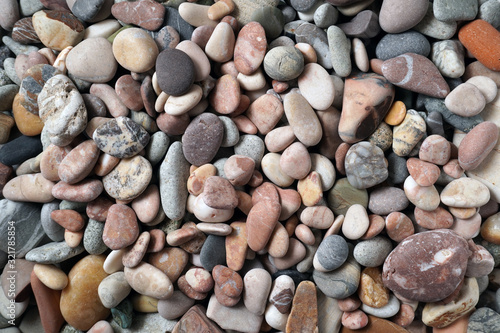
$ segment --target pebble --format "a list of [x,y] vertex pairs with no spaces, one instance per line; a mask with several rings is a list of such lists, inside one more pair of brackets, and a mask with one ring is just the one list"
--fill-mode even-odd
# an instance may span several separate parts
[[166,8],[151,0],[146,0],[136,4],[125,2],[117,3],[112,6],[111,11],[113,16],[126,24],[133,24],[145,29],[153,31],[159,29],[163,24]]
[[393,150],[396,155],[401,156],[408,156],[413,149],[422,138],[424,136],[426,129],[426,124],[424,119],[419,115],[417,111],[410,109],[407,113],[403,121],[400,125],[394,127],[393,134]]
[[475,127],[464,137],[459,146],[458,159],[460,166],[463,170],[473,170],[479,167],[496,145],[498,138],[498,129],[496,124],[488,121],[485,121]]
[[398,299],[393,294],[389,296],[389,300],[387,304],[379,308],[366,305],[367,304],[362,304],[361,306],[361,310],[370,315],[377,316],[375,317],[382,318],[389,318],[397,314],[400,308],[400,303]]
[[131,290],[131,288],[125,278],[125,274],[121,271],[112,274],[106,277],[101,281],[99,285],[98,290],[99,297],[102,303],[106,308],[110,309],[115,307],[127,297]]
[[284,111],[283,105],[280,100],[272,95],[268,94],[264,94],[258,98],[252,103],[250,105],[245,113],[250,120],[257,128],[260,134],[266,135],[274,128],[279,121],[283,115]]
[[400,33],[415,27],[424,17],[427,11],[428,2],[423,0],[416,1],[400,0],[392,0],[383,2],[379,15],[380,27],[388,33]]
[[[313,24],[308,23],[299,21],[295,21],[290,23],[298,22],[299,26],[295,30],[295,36],[297,43],[307,43],[313,46],[318,58],[318,63],[326,69],[331,69],[332,65],[331,56],[328,41],[327,33],[322,29]],[[286,25],[285,30],[286,32]]]
[[455,114],[465,117],[469,117],[474,116],[478,114],[484,109],[486,102],[484,96],[481,92],[475,85],[468,83],[463,83],[458,86],[454,89],[450,93],[445,100],[445,104],[448,109]]
[[[33,14],[33,26],[41,42],[47,47],[57,51],[61,51],[67,47],[77,45],[82,39],[85,31],[84,26],[74,15],[66,11],[50,10],[41,10]],[[54,38],[54,34],[58,36],[58,38]]]
[[327,297],[331,297],[337,299],[343,299],[352,295],[357,291],[360,279],[360,266],[352,257],[348,257],[347,261],[342,266],[335,270],[330,272],[321,272],[314,269],[312,277],[317,286]]
[[272,285],[271,275],[265,270],[260,268],[254,268],[249,271],[244,275],[243,284],[244,288],[243,295],[243,300],[245,307],[253,313],[259,315],[263,315],[266,305],[269,293],[270,293]]
[[182,147],[183,153],[187,161],[198,166],[208,163],[214,158],[221,144],[223,136],[223,126],[218,117],[210,113],[203,113],[192,120],[185,133],[182,140]]
[[460,77],[464,74],[465,70],[464,54],[464,50],[463,46],[459,43],[455,41],[451,40],[442,41],[433,43],[432,48],[431,60],[435,63],[437,67],[443,76],[451,78],[456,78]]
[[486,67],[494,71],[498,71],[500,68],[500,64],[496,56],[500,50],[496,46],[496,40],[500,38],[500,34],[492,25],[485,21],[477,19],[462,27],[459,31],[458,37],[460,41],[469,52]]
[[312,331],[316,329],[318,320],[317,316],[318,310],[317,304],[316,287],[312,281],[302,281],[297,287],[294,297],[291,312],[286,325],[286,331],[290,332],[293,331]]
[[263,61],[265,73],[273,79],[280,81],[288,81],[296,78],[301,74],[304,69],[304,58],[301,52],[297,48],[290,46],[279,46],[268,51]]
[[393,212],[403,211],[407,207],[409,203],[408,199],[404,196],[404,191],[398,188],[394,187],[381,187],[372,191],[370,194],[368,206],[369,210],[374,214],[383,215],[387,215]]
[[383,152],[380,148],[369,142],[359,142],[352,146],[347,152],[345,160],[345,169],[348,181],[354,187],[360,189],[365,189],[381,183],[388,178],[388,165],[387,161],[383,156]]
[[[470,253],[464,239],[453,232],[445,229],[422,232],[408,237],[404,240],[393,250],[384,263],[383,272],[384,285],[396,293],[407,299],[425,302],[433,302],[441,300],[452,294],[461,282],[465,273],[467,259]],[[437,281],[434,277],[444,273],[447,278]],[[407,259],[409,255],[417,261],[409,265]],[[413,242],[421,244],[421,246],[413,246]]]
[[205,48],[205,52],[209,59],[218,62],[223,63],[228,61],[232,58],[236,39],[232,27],[228,23],[224,22],[220,22],[216,26],[207,42]]
[[472,20],[475,18],[478,12],[478,4],[474,1],[461,1],[458,3],[454,3],[447,0],[440,0],[435,3],[433,7],[435,17],[441,21],[451,21]]
[[103,233],[103,241],[110,249],[115,250],[121,249],[134,243],[139,235],[137,220],[135,214],[131,208],[125,205],[119,204],[114,204],[109,208]]
[[91,219],[90,218],[84,230],[83,241],[83,245],[86,251],[90,254],[98,255],[103,253],[108,249],[102,238],[103,233],[105,225],[101,222],[96,221]]
[[306,146],[313,146],[318,144],[322,136],[322,127],[316,114],[305,98],[297,92],[291,92],[285,96],[284,103],[284,111],[289,123],[292,128],[294,133],[298,140]]
[[[126,280],[132,288],[140,294],[153,297],[159,299],[166,299],[171,298],[174,290],[171,282],[165,273],[152,265],[144,262],[141,262],[140,264],[132,268],[125,267],[124,271]],[[151,283],[151,281],[156,281],[156,283]]]
[[[298,86],[301,93],[315,110],[325,110],[332,105],[335,95],[335,88],[332,81],[329,76],[328,72],[321,66],[315,63],[310,63],[305,65],[303,70],[298,79]],[[320,90],[325,93],[317,94]]]
[[178,318],[182,316],[194,305],[195,301],[186,296],[180,291],[174,291],[173,295],[169,299],[163,300],[158,301],[158,311],[161,316],[166,319],[172,320]]
[[462,208],[479,207],[487,203],[490,198],[490,191],[485,185],[477,180],[470,178],[460,178],[454,180],[447,185],[440,194],[441,200],[445,205]]
[[354,248],[353,255],[357,262],[361,265],[368,267],[375,267],[379,266],[383,264],[385,259],[392,250],[393,248],[390,240],[385,237],[381,236],[376,236],[370,239],[359,242]]
[[230,307],[226,307],[219,303],[215,295],[212,295],[209,301],[206,313],[206,316],[214,321],[222,328],[227,330],[242,329],[246,332],[251,332],[258,331],[263,319],[263,315],[259,316],[254,314],[247,309],[242,302],[241,302],[234,306]]
[[35,174],[27,174],[15,177],[6,183],[2,191],[2,195],[7,199],[14,201],[22,201],[43,203],[47,203],[53,200],[52,190],[54,185],[52,181],[47,180],[39,173]]
[[341,77],[347,77],[351,73],[352,67],[351,63],[350,56],[351,45],[349,40],[346,36],[344,32],[338,27],[333,25],[328,28],[327,32],[327,36],[332,66],[336,74]]
[[118,200],[131,200],[136,198],[147,188],[152,176],[152,167],[148,160],[141,156],[137,156],[127,159],[122,159],[112,171],[102,178],[104,190],[112,197]]
[[347,259],[349,250],[347,244],[347,243],[343,237],[336,235],[330,235],[323,240],[320,244],[314,257],[314,265],[315,269],[324,272],[332,271],[336,269],[342,265]]
[[494,331],[500,329],[500,315],[492,309],[485,307],[481,307],[476,310],[469,318],[468,326],[467,327],[467,331],[473,333],[477,333],[487,331]]
[[127,28],[118,32],[112,43],[112,48],[113,54],[117,62],[124,68],[133,72],[142,73],[147,71],[154,67],[158,56],[159,58],[159,50],[154,40],[146,31],[139,28]]
[[267,41],[264,28],[260,23],[253,21],[243,27],[238,34],[234,49],[234,63],[237,70],[241,73],[247,75],[254,73],[264,60],[265,53],[267,45]]
[[409,201],[419,208],[426,211],[433,211],[439,206],[440,202],[439,194],[437,190],[434,185],[428,186],[422,186],[418,185],[414,179],[410,176],[408,176],[404,183],[404,191]]
[[376,47],[376,55],[378,59],[384,60],[384,61],[401,55],[407,53],[415,53],[427,57],[431,51],[431,45],[425,36],[418,32],[409,30],[405,32],[393,34],[386,34],[379,42]]

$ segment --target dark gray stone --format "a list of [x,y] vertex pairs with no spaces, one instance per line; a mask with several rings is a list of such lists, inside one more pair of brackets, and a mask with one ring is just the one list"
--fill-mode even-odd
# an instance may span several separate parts
[[26,254],[26,260],[38,263],[47,264],[54,264],[62,262],[68,259],[78,255],[85,251],[83,245],[79,245],[74,248],[69,247],[65,241],[60,242],[55,242],[49,243],[37,248],[33,249]]
[[31,158],[36,156],[41,153],[43,149],[42,144],[40,140],[40,136],[35,136],[31,137],[23,135],[11,141],[10,141],[3,145],[0,149],[0,163],[9,166],[19,164]]
[[345,34],[349,37],[368,38],[372,38],[376,36],[380,31],[379,19],[377,14],[370,10],[364,10],[357,14],[351,21],[346,23],[338,24],[338,27],[343,30]]
[[432,111],[430,112],[429,112],[425,120],[427,126],[427,130],[429,135],[439,135],[445,137],[445,134],[442,114],[436,111]]
[[71,10],[74,15],[79,19],[83,21],[89,21],[96,17],[103,5],[106,0],[76,0]]
[[409,175],[409,173],[406,164],[406,159],[392,152],[387,156],[388,164],[388,172],[389,174],[388,179],[394,184],[402,184]]
[[349,253],[349,249],[346,240],[342,236],[336,235],[330,235],[323,240],[320,244],[317,250],[316,255],[318,261],[321,266],[326,270],[331,271],[336,269],[342,265],[347,260]]
[[498,267],[500,264],[500,245],[498,244],[491,243],[483,239],[478,239],[474,241],[476,242],[475,243],[484,247],[488,250],[488,251],[493,257],[495,263],[495,267]]
[[59,224],[52,220],[51,215],[52,211],[59,209],[59,202],[60,201],[56,200],[49,203],[47,203],[42,206],[40,219],[42,227],[46,234],[52,241],[59,242],[64,240],[64,235],[65,229]]
[[295,18],[297,14],[297,13],[293,7],[289,6],[285,6],[281,8],[281,9],[284,19],[285,24],[293,21]]
[[296,42],[298,43],[302,42],[310,44],[316,52],[318,60],[318,63],[326,69],[330,69],[333,68],[331,60],[331,56],[328,42],[327,33],[322,29],[313,24],[305,22],[299,25],[294,29]]
[[102,238],[105,223],[99,222],[90,218],[85,229],[83,239],[83,245],[86,251],[90,254],[94,255],[98,255],[104,253],[108,248],[104,242]]
[[312,277],[317,286],[326,296],[338,299],[343,299],[352,295],[357,291],[360,279],[360,266],[353,257],[348,257],[346,262],[336,270],[326,273],[315,270],[314,269]]
[[164,49],[158,56],[156,62],[156,71],[158,84],[162,91],[170,95],[177,96],[183,95],[185,93],[190,89],[194,81],[195,70],[193,62],[189,56],[185,52],[175,49]]
[[197,166],[200,166],[209,162],[214,158],[218,151],[222,142],[224,132],[224,128],[221,121],[215,114],[206,112],[199,115],[193,119],[187,128],[182,138],[182,150],[187,161]]
[[86,109],[87,109],[87,115],[89,119],[96,117],[105,117],[107,112],[107,110],[106,106],[102,100],[98,97],[94,95],[90,94],[82,94],[82,97],[84,101]]
[[0,67],[3,67],[4,60],[10,57],[12,54],[10,50],[6,45],[2,45],[1,47],[0,45]]
[[225,237],[221,236],[212,235],[208,235],[202,247],[200,254],[200,260],[202,265],[206,270],[211,271],[217,265],[226,265],[226,258]]
[[444,99],[440,99],[431,97],[424,97],[424,103],[425,107],[428,112],[436,111],[440,113],[443,117],[444,121],[456,128],[466,133],[467,133],[471,130],[477,125],[484,121],[480,115],[476,115],[471,117],[463,117],[455,114],[448,110],[444,103]]
[[405,53],[414,53],[422,55],[426,57],[430,54],[431,47],[429,42],[423,34],[415,31],[408,31],[397,34],[386,34],[379,42],[376,47],[376,55],[378,59],[385,60],[396,57]]
[[317,2],[317,0],[290,0],[290,5],[297,11],[303,12],[307,11],[313,7]]
[[[7,199],[0,200],[0,235],[1,239],[0,244],[0,250],[7,253],[12,252],[8,247],[15,248],[15,254],[17,258],[22,258],[39,243],[45,235],[40,220],[40,215],[41,205],[32,203],[18,202],[11,201]],[[8,234],[8,231],[14,231],[14,236]],[[14,237],[13,239],[9,237]]]
[[178,12],[178,10],[170,7],[166,7],[166,11],[164,23],[163,22],[164,26],[171,26],[179,33],[181,40],[190,40],[193,32],[194,28],[182,18]]
[[7,85],[0,86],[0,111],[10,111],[12,108],[12,104],[15,97],[19,90],[19,86],[17,84],[13,84],[9,77],[5,71],[3,71],[3,81],[11,81],[10,84],[5,84]]
[[500,315],[496,312],[489,308],[484,307],[478,309],[469,317],[469,321],[467,331],[469,333],[499,332],[500,332]]

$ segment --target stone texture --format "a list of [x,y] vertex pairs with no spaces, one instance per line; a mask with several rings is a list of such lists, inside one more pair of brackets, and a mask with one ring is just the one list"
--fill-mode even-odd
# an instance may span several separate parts
[[345,163],[347,179],[352,186],[359,189],[363,189],[371,187],[380,183],[387,179],[388,175],[388,163],[383,157],[383,152],[380,148],[369,142],[359,142],[351,147],[347,153]]

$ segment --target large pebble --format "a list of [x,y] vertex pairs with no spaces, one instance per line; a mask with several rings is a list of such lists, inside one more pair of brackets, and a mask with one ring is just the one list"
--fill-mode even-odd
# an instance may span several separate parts
[[82,143],[71,150],[62,160],[59,165],[58,171],[58,175],[61,180],[69,184],[74,184],[82,180],[90,174],[96,163],[99,156],[99,149],[93,140],[87,140]]
[[112,250],[118,250],[134,243],[139,235],[139,228],[136,216],[133,210],[128,206],[119,204],[115,204],[109,208],[107,217],[102,237],[105,244]]
[[153,31],[159,29],[163,23],[166,10],[164,6],[152,0],[145,0],[136,3],[124,2],[116,3],[112,6],[111,11],[112,15],[117,19],[127,24],[133,24],[145,29]]
[[388,178],[388,165],[387,161],[384,157],[383,151],[378,147],[371,143],[364,141],[352,146],[347,152],[345,160],[345,168],[348,181],[354,187],[360,189],[365,189],[381,183]]
[[409,155],[412,150],[417,144],[424,135],[426,130],[426,124],[424,119],[414,110],[409,109],[402,123],[394,128],[393,133],[393,150],[396,155],[401,156],[405,156]]
[[312,63],[305,65],[304,69],[298,79],[298,86],[301,93],[315,110],[324,110],[331,106],[332,103],[335,96],[335,89],[332,81],[329,76],[328,72],[321,66],[315,63]]
[[267,45],[267,40],[265,35],[265,31],[261,24],[257,22],[251,22],[243,27],[238,34],[234,49],[234,61],[236,69],[242,74],[249,75],[256,71],[263,61]]
[[125,278],[131,287],[140,294],[163,300],[172,297],[174,290],[173,286],[167,275],[157,268],[150,264],[142,262],[137,266],[133,268],[125,267],[124,271],[125,275]]
[[481,92],[475,85],[468,83],[461,84],[451,91],[445,99],[445,104],[448,109],[455,114],[465,117],[469,117],[474,116],[478,114],[484,109],[486,102],[484,96]]
[[347,243],[344,238],[338,235],[330,235],[323,240],[320,244],[314,257],[314,268],[320,271],[325,272],[334,270],[341,266],[348,258],[349,250]]
[[105,191],[112,197],[118,200],[132,200],[139,196],[146,188],[148,186],[153,174],[152,167],[148,160],[141,156],[137,156],[127,159],[122,159],[112,171],[102,178]]
[[191,87],[195,78],[195,66],[189,55],[182,51],[177,49],[166,49],[161,52],[156,59],[156,72],[158,84],[162,91],[169,95],[178,96],[185,94]]
[[184,155],[187,161],[195,165],[200,166],[209,162],[214,158],[222,142],[223,134],[223,125],[218,117],[211,113],[203,113],[192,120],[185,132],[182,139],[182,147]]
[[444,204],[453,207],[467,208],[474,207],[479,207],[484,205],[490,200],[490,191],[484,184],[477,180],[470,178],[460,178],[454,180],[447,185],[440,194],[441,200]]
[[47,47],[57,51],[60,51],[69,46],[75,46],[81,41],[84,35],[84,25],[72,14],[66,11],[52,10],[42,10],[35,13],[32,18],[34,28],[42,43]]
[[130,28],[119,31],[119,32],[114,39],[112,45],[113,54],[116,60],[121,66],[130,71],[140,73],[145,72],[154,67],[159,53],[158,48],[154,40],[146,31],[139,28]]
[[366,267],[375,267],[379,266],[383,264],[385,259],[393,249],[391,241],[387,238],[382,236],[377,236],[371,239],[362,241],[357,244],[354,248],[353,255],[357,262],[362,265]]
[[111,43],[104,38],[103,37],[86,39],[73,48],[68,54],[66,61],[66,65],[70,73],[80,79],[89,82],[95,82],[102,83],[107,82],[112,79],[116,72],[118,66],[113,54]]
[[460,165],[463,170],[472,170],[478,167],[487,157],[497,144],[499,133],[497,125],[493,122],[485,121],[472,129],[463,139],[460,143],[458,153],[458,160]]
[[387,1],[384,1],[380,10],[379,19],[380,25],[383,30],[389,33],[399,33],[410,29],[418,24],[423,18],[427,12],[428,2],[424,0],[413,1],[407,0],[391,0]]
[[36,174],[28,174],[15,177],[6,183],[2,191],[2,195],[7,199],[14,201],[20,201],[44,203],[51,202],[54,198],[52,194],[53,182],[45,179],[40,172]]
[[284,98],[284,106],[285,114],[293,130],[296,137],[306,146],[313,146],[319,143],[323,134],[320,122],[316,114],[305,98],[297,92],[291,92]]
[[288,81],[297,78],[302,72],[304,68],[304,58],[301,52],[297,48],[290,46],[279,46],[270,50],[266,55],[263,62],[264,64],[264,69],[267,75],[276,80],[281,81]]

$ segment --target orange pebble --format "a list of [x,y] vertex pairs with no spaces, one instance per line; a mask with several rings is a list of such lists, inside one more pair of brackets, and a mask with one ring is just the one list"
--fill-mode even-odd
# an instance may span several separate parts
[[381,68],[384,61],[380,59],[374,58],[370,60],[370,67],[372,71],[380,75],[383,75],[382,72]]
[[404,119],[406,115],[406,107],[404,103],[400,101],[395,101],[392,105],[387,114],[384,120],[388,125],[396,126],[400,124]]
[[487,22],[478,18],[477,20],[465,25],[460,30],[458,36],[460,41],[464,46],[478,61],[491,70],[496,71],[500,71],[500,32]]

